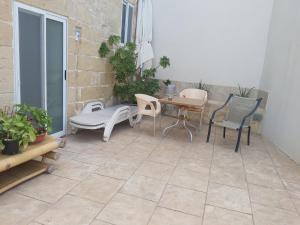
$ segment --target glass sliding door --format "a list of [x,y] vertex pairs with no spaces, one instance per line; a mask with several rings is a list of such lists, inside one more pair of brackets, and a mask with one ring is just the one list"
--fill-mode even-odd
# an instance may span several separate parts
[[49,13],[48,12],[15,2],[15,23],[14,27],[16,36],[15,49],[15,57],[17,66],[16,77],[17,82],[16,99],[16,103],[23,103],[38,107],[41,107],[47,110],[53,122],[52,134],[55,136],[61,136],[65,134],[66,120],[66,76],[66,19]]
[[41,38],[42,34],[42,19],[41,15],[34,14],[27,11],[19,10],[19,52],[20,82],[20,91],[21,103],[32,105],[38,107],[44,107],[43,102],[43,78],[41,75],[43,74],[42,61],[43,61],[42,48],[43,43]]
[[64,45],[63,39],[64,35],[63,23],[58,21],[47,18],[46,21],[46,60],[47,68],[46,66],[47,78],[47,108],[49,115],[53,118],[53,123],[52,132],[59,132],[63,130],[64,119],[64,104],[62,96],[64,95],[64,86],[63,88],[64,80],[64,67],[63,63]]

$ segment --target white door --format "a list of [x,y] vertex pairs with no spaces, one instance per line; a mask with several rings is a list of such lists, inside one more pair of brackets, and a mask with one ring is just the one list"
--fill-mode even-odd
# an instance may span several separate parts
[[34,106],[41,107],[47,110],[53,122],[52,129],[52,135],[57,136],[61,136],[65,134],[66,126],[66,40],[66,18],[58,16],[43,10],[38,9],[19,3],[15,2],[14,13],[15,58],[16,66],[16,102],[28,104]]

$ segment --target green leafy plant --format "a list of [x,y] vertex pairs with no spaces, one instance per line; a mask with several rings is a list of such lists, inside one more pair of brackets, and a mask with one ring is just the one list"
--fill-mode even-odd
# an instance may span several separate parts
[[[35,130],[32,125],[27,119],[26,117],[18,114],[15,114],[11,116],[2,116],[1,119],[0,124],[1,130],[0,128],[1,136],[1,140],[18,140],[19,142],[19,146],[26,148],[30,142],[32,142],[36,139]],[[3,146],[3,142],[1,145]]]
[[201,80],[200,82],[195,85],[195,87],[201,90],[203,90],[207,92],[209,92],[209,90],[208,85]]
[[171,84],[171,82],[168,78],[167,80],[163,81],[164,85],[167,86]]
[[254,89],[255,91],[255,87],[249,88],[242,88],[238,83],[238,92],[237,96],[248,98],[250,97],[253,91]]
[[51,132],[52,128],[52,121],[50,117],[48,115],[47,111],[41,108],[31,106],[24,104],[18,104],[20,105],[16,105],[17,109],[16,113],[27,117],[27,120],[31,121],[32,124],[36,131],[37,136],[38,135],[43,134],[47,132]]
[[114,95],[120,98],[121,101],[126,102],[130,102],[132,103],[136,101],[134,95],[137,93],[141,93],[151,95],[153,95],[160,90],[159,81],[154,77],[159,67],[166,68],[170,65],[170,61],[168,57],[164,56],[160,58],[160,61],[158,66],[141,71],[141,69],[137,68],[137,60],[136,45],[130,41],[124,45],[120,45],[120,36],[111,35],[107,42],[103,42],[98,50],[100,57],[104,58],[107,57],[110,63],[115,74],[116,82],[114,88]]

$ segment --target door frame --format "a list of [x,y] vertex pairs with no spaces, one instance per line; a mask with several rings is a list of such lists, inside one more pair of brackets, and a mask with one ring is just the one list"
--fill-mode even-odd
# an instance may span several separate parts
[[63,53],[63,69],[62,73],[63,77],[63,131],[58,132],[51,135],[55,137],[60,137],[66,134],[67,122],[67,81],[66,76],[67,72],[67,40],[68,34],[67,21],[67,17],[66,17],[49,12],[45,10],[34,7],[18,2],[14,1],[13,14],[13,27],[14,43],[13,41],[14,49],[14,84],[15,88],[14,101],[18,105],[21,101],[20,83],[20,79],[19,40],[19,9],[26,11],[35,15],[40,15],[42,19],[41,23],[42,31],[41,37],[42,41],[42,61],[43,63],[42,68],[43,72],[42,77],[42,82],[44,83],[42,91],[43,91],[43,108],[47,111],[47,77],[46,38],[46,20],[49,19],[57,21],[63,23],[63,46],[64,44]]

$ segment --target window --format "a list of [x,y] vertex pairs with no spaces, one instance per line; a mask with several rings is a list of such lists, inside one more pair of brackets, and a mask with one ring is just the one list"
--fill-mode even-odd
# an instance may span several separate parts
[[122,21],[121,38],[121,43],[126,43],[132,41],[132,28],[133,10],[133,5],[129,3],[127,2],[129,1],[123,1],[122,10]]

